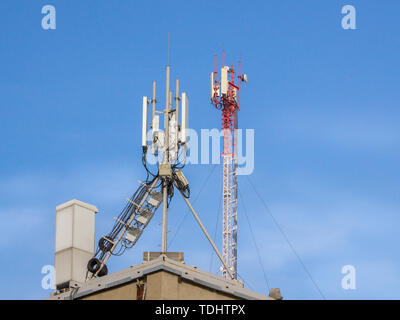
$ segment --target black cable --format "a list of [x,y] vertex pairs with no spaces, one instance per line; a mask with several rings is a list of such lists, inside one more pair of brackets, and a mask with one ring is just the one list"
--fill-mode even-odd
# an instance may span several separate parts
[[183,183],[179,180],[177,175],[175,171],[173,171],[172,174],[173,179],[176,184],[178,189],[180,190],[185,198],[190,198],[190,189],[189,185],[183,185]]
[[[142,163],[147,173],[148,174],[152,176],[153,176],[154,179],[157,175],[158,177],[158,172],[157,174],[153,174],[148,168],[146,162],[146,160],[147,150],[145,151],[143,151],[142,156]],[[146,180],[147,182],[147,179]]]
[[251,285],[237,272],[238,277],[240,277],[247,286],[248,287],[252,290],[255,291]]
[[263,204],[268,214],[269,214],[273,221],[276,226],[281,233],[284,238],[302,266],[304,270],[324,300],[325,299],[326,299],[324,295],[317,284],[316,283],[308,270],[299,255],[296,251],[281,227],[280,226],[275,218],[267,205],[264,200],[259,193],[250,179],[249,176],[246,176],[249,182],[256,194],[259,198]]
[[270,290],[270,286],[266,272],[264,266],[262,262],[261,256],[259,250],[251,224],[248,216],[246,207],[244,201],[244,199],[238,187],[239,198],[240,197],[243,209],[243,211],[245,214],[246,219],[251,233],[254,245],[255,246],[259,262],[260,265],[262,269],[264,277],[268,290]]
[[[103,260],[107,252],[111,250],[112,245],[111,244],[123,230],[128,222],[134,214],[137,215],[139,208],[133,203],[137,204],[141,203],[150,186],[159,175],[159,173],[155,174],[148,169],[146,158],[148,148],[144,146],[142,154],[142,163],[146,171],[146,177],[144,185],[141,185],[130,198],[130,199],[117,217],[117,220],[109,233],[105,237],[103,236],[99,241],[95,256],[99,256],[100,260]],[[124,239],[123,239],[113,251],[111,254],[117,256],[122,255],[126,249],[133,247],[134,246]],[[174,172],[176,170],[181,169],[186,165],[179,162],[180,157],[179,152],[181,148],[179,146],[175,163],[172,167]],[[172,181],[168,181],[168,208],[174,194],[174,187]],[[190,187],[179,184],[181,190],[185,197],[190,197]],[[155,185],[152,190],[159,188],[162,184],[161,180],[156,187]]]
[[[150,181],[146,182],[145,185],[141,185],[131,197],[131,203],[129,200],[119,215],[118,218],[111,231],[106,237],[108,239],[101,238],[99,242],[98,248],[96,251],[96,256],[100,255],[100,260],[102,260],[107,252],[112,248],[106,244],[109,244],[108,240],[113,242],[123,229],[132,216],[132,215],[137,213],[138,209],[132,202],[136,203],[138,204],[142,202],[142,200],[146,194],[151,185],[157,177],[155,177]],[[128,246],[122,241],[118,249],[114,248],[113,252],[110,254],[118,256],[123,254]],[[101,242],[105,242],[103,250],[99,247]]]

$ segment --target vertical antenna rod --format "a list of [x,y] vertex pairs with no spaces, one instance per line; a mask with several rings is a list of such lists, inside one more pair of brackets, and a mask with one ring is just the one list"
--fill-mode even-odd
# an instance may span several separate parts
[[153,81],[153,85],[152,102],[152,118],[153,120],[155,116],[156,100],[156,81]]
[[179,79],[176,79],[176,92],[175,101],[176,119],[176,130],[179,131],[179,100]]

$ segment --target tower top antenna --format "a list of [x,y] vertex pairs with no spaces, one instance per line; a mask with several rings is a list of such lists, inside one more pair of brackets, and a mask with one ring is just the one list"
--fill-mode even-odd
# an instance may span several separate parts
[[230,66],[225,65],[225,51],[223,48],[222,53],[222,67],[220,70],[220,80],[217,79],[217,59],[215,55],[214,60],[214,72],[210,73],[211,87],[211,103],[215,105],[217,109],[222,110],[223,148],[223,236],[223,258],[224,264],[221,269],[222,273],[226,278],[231,277],[237,278],[237,215],[238,201],[237,197],[238,191],[237,170],[238,164],[237,145],[238,139],[237,135],[238,125],[238,112],[240,109],[240,102],[241,82],[247,82],[247,76],[241,73],[241,65],[239,60],[238,69],[234,71],[233,64]]
[[170,63],[170,32],[168,32],[168,64],[167,64],[169,67]]

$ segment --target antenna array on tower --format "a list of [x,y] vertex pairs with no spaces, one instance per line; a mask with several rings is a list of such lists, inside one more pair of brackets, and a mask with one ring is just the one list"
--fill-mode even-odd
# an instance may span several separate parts
[[225,59],[225,55],[223,50],[223,61],[221,70],[220,81],[217,80],[217,62],[216,55],[214,61],[215,67],[210,76],[211,82],[211,102],[217,109],[222,111],[223,149],[222,157],[223,161],[223,229],[222,233],[223,237],[223,260],[229,268],[229,270],[221,266],[222,273],[226,278],[232,274],[235,279],[237,276],[237,214],[238,202],[237,169],[237,150],[236,146],[237,140],[238,118],[238,112],[240,109],[240,97],[241,81],[247,82],[247,75],[241,75],[240,70],[240,60],[237,77],[232,65],[231,68],[224,65]]

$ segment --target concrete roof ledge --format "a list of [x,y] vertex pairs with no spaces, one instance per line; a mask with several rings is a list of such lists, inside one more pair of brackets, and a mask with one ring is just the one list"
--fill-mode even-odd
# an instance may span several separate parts
[[[158,258],[117,272],[98,278],[91,279],[85,283],[74,293],[73,297],[78,298],[86,296],[105,289],[110,288],[133,281],[146,275],[162,270],[179,276],[185,279],[206,287],[247,300],[275,300],[274,298],[246,289],[240,281],[236,280],[228,280],[217,275],[204,271],[198,269],[194,266],[189,266],[181,262],[176,261],[169,258],[165,255],[161,255]],[[71,292],[66,292],[52,296],[48,299],[56,300],[61,299],[71,299]]]

